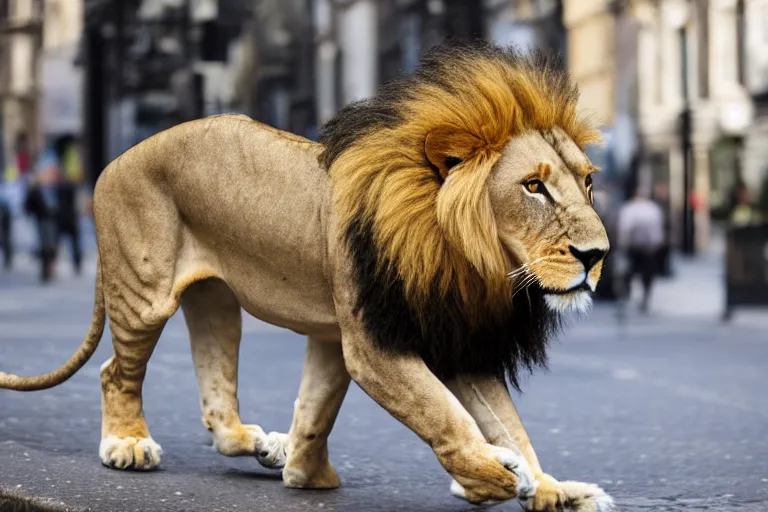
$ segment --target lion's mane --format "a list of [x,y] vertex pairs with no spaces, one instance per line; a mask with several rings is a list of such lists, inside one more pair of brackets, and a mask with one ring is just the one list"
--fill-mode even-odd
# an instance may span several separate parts
[[[434,48],[425,55],[416,71],[382,87],[375,97],[347,105],[321,129],[320,140],[324,146],[320,161],[330,172],[333,205],[353,259],[358,289],[357,310],[374,341],[383,349],[418,355],[442,379],[468,373],[507,375],[513,386],[519,387],[518,369],[546,365],[546,342],[559,327],[558,317],[547,310],[540,290],[533,286],[516,295],[506,275],[511,270],[499,238],[486,186],[487,177],[509,138],[529,130],[562,129],[581,147],[600,138],[589,122],[576,115],[578,91],[557,61],[538,53],[524,55],[514,49],[503,49],[484,43],[459,43]],[[445,183],[445,175],[426,157],[425,142],[429,134],[456,133],[466,157],[451,171],[450,183]]]

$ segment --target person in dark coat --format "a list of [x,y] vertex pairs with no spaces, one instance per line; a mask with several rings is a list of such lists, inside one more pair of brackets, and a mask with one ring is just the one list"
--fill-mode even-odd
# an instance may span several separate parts
[[57,161],[57,205],[58,209],[56,217],[57,223],[57,245],[61,243],[62,237],[66,236],[70,239],[73,264],[76,273],[80,275],[82,257],[80,231],[80,216],[78,210],[78,185],[71,173],[65,172],[65,164],[67,160],[68,152],[73,151],[75,143],[73,136],[66,135],[56,139],[55,150]]
[[44,284],[53,278],[53,266],[55,261],[57,249],[56,218],[57,204],[54,176],[42,174],[30,183],[24,203],[24,210],[34,218],[37,227],[39,244],[38,249],[38,256],[41,266],[40,279]]
[[56,188],[57,200],[56,225],[56,238],[57,246],[61,243],[61,239],[65,236],[69,237],[71,245],[71,251],[75,272],[79,275],[81,271],[81,264],[82,258],[80,238],[79,219],[77,204],[77,188],[76,184],[65,178],[60,178]]
[[0,196],[0,246],[2,247],[3,257],[3,268],[6,270],[10,270],[12,265],[13,249],[12,230],[11,231],[12,217],[9,203]]

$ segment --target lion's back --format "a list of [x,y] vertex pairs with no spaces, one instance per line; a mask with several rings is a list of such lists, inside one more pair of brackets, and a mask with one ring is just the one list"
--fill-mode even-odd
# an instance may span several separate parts
[[159,222],[181,226],[181,258],[198,260],[204,253],[205,264],[214,266],[246,303],[255,290],[270,290],[269,297],[253,298],[253,311],[286,310],[277,312],[279,317],[318,317],[317,322],[322,324],[333,315],[324,305],[316,315],[307,311],[331,302],[326,272],[326,212],[329,188],[327,174],[316,159],[322,146],[306,139],[271,128],[242,116],[216,116],[186,123],[157,134],[127,151],[109,165],[99,180],[94,199],[98,230],[113,230],[112,238],[124,238],[123,247],[135,242],[129,235],[143,231],[103,220],[112,216],[143,224]]

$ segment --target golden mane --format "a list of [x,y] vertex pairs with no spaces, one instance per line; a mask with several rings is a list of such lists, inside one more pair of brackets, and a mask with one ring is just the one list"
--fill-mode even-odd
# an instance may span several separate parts
[[510,285],[506,275],[510,270],[499,238],[485,183],[507,140],[529,130],[563,129],[580,148],[599,139],[599,132],[577,114],[578,92],[558,63],[538,53],[528,55],[479,42],[435,48],[425,56],[416,72],[383,87],[376,97],[346,106],[322,130],[320,140],[326,147],[320,158],[331,174],[333,206],[343,230],[357,229],[355,223],[365,223],[371,230],[377,253],[375,260],[379,271],[400,279],[407,301],[417,310],[438,291],[440,297],[456,291],[470,316],[500,302],[508,302]]

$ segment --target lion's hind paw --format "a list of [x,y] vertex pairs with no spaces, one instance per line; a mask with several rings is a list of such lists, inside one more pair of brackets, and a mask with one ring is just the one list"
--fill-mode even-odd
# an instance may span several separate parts
[[533,512],[548,512],[552,510],[567,512],[612,512],[616,511],[613,499],[602,489],[594,484],[572,481],[560,482],[545,474],[539,474],[537,478],[540,484],[535,496],[522,501],[526,510]]
[[560,482],[561,489],[565,492],[566,497],[565,504],[565,510],[575,512],[612,512],[616,510],[613,499],[601,488],[594,484],[572,481]]

